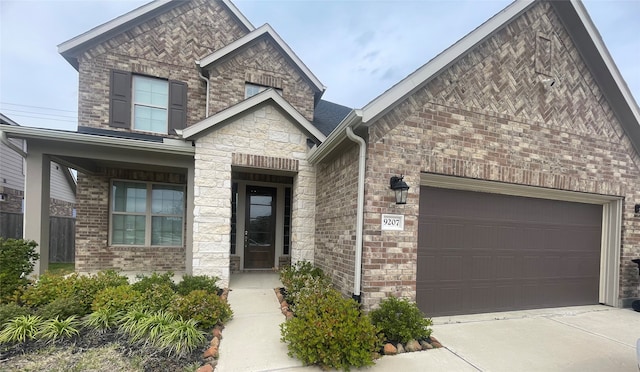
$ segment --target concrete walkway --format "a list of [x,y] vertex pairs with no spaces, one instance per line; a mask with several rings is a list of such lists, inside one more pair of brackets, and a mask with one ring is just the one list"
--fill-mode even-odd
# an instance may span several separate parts
[[[640,335],[640,314],[628,309],[617,309],[604,306],[578,307],[434,318],[434,334],[446,348],[380,358],[373,367],[354,370],[377,372],[390,371],[597,371],[638,371],[635,344]],[[320,367],[304,367],[300,361],[287,356],[287,345],[281,342],[279,325],[284,321],[273,289],[281,286],[276,273],[232,274],[228,300],[235,316],[226,326],[220,348],[220,357],[215,371],[226,372],[308,371],[321,372]]]

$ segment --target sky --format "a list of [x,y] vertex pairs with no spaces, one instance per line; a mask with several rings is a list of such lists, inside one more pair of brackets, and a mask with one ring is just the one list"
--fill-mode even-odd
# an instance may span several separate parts
[[[323,98],[349,107],[360,108],[506,7],[512,0],[400,0],[394,1],[374,0],[235,0],[234,3],[256,28],[268,22],[327,88]],[[57,53],[57,45],[142,5],[148,1],[120,0],[74,0],[0,0],[0,111],[21,125],[45,128],[75,130],[77,125],[77,93],[78,75],[74,68]],[[640,0],[584,0],[585,6],[637,102],[640,97]]]

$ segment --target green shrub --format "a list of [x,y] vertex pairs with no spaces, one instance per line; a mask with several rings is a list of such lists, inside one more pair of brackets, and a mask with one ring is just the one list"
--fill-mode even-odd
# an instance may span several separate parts
[[67,339],[80,334],[78,329],[80,324],[75,315],[73,315],[61,321],[58,317],[47,320],[42,323],[37,335],[41,338],[54,342],[60,339]]
[[126,277],[120,275],[114,271],[104,271],[92,276],[80,275],[74,273],[65,277],[46,273],[39,278],[37,282],[27,288],[20,299],[28,306],[33,307],[39,307],[52,302],[58,298],[72,298],[78,302],[84,309],[80,316],[90,312],[92,303],[97,293],[104,289],[123,285],[127,285],[128,281]]
[[192,352],[193,350],[202,346],[206,340],[204,332],[203,332],[197,328],[197,322],[193,319],[184,320],[181,318],[172,322],[163,333],[158,341],[157,346],[170,354],[168,355],[175,355],[179,357]]
[[426,318],[414,302],[410,302],[405,299],[400,299],[393,297],[389,297],[381,302],[379,308],[370,312],[370,316],[373,323],[384,335],[387,340],[397,342],[405,343],[413,339],[419,340],[429,337],[432,331],[429,327],[432,324],[431,319]]
[[26,315],[24,316],[19,316],[7,322],[4,328],[0,333],[0,343],[24,342],[27,340],[35,339],[42,323],[42,319],[40,317],[31,315]]
[[28,287],[21,296],[21,300],[26,306],[34,308],[42,306],[54,301],[55,299],[63,297],[69,298],[73,296],[72,278],[66,279],[61,276],[45,273],[39,277],[37,281]]
[[140,292],[137,291],[127,284],[115,287],[109,287],[104,289],[97,293],[91,307],[94,312],[103,309],[112,310],[116,312],[121,311],[127,311],[135,305],[139,305],[143,298]]
[[154,283],[146,290],[141,292],[142,297],[141,301],[141,305],[145,308],[153,312],[157,311],[166,310],[176,297],[177,296],[173,289],[168,284],[160,283]]
[[154,273],[150,276],[141,275],[137,275],[136,278],[138,281],[132,284],[132,287],[139,292],[144,293],[147,291],[152,290],[152,287],[160,285],[164,285],[169,286],[175,293],[176,285],[172,279],[174,275],[173,272],[170,271],[163,274]]
[[211,293],[216,294],[218,293],[219,289],[217,285],[219,278],[214,276],[212,277],[204,275],[193,276],[191,275],[184,275],[181,282],[178,283],[176,289],[177,293],[184,296],[195,290],[204,290]]
[[29,315],[30,313],[29,309],[21,306],[13,302],[5,304],[0,304],[0,331],[8,321],[13,319],[19,316]]
[[227,303],[218,296],[210,293],[204,290],[195,290],[184,296],[178,296],[169,307],[170,312],[184,319],[193,319],[198,322],[199,329],[209,330],[219,323],[224,323],[230,319],[233,314],[231,309]]
[[62,297],[56,299],[49,303],[42,306],[36,310],[36,314],[44,319],[67,318],[74,315],[77,316],[82,316],[86,314],[85,308],[83,304],[77,300],[67,297]]
[[110,330],[115,328],[118,324],[122,317],[121,315],[122,313],[109,308],[104,308],[93,312],[86,317],[84,321],[84,325],[89,328],[90,328],[99,333],[104,333]]
[[332,288],[330,281],[325,276],[321,269],[313,266],[314,265],[307,261],[300,261],[295,264],[284,268],[280,270],[280,279],[286,291],[286,299],[289,304],[293,306],[298,302],[298,298],[300,295],[300,291],[311,285],[324,286],[328,288]]
[[373,354],[381,347],[381,340],[367,315],[362,314],[357,303],[350,299],[343,298],[341,294],[334,289],[319,292],[315,291],[306,291],[299,299],[294,317],[281,325],[281,340],[287,343],[290,356],[298,358],[306,365],[316,364],[324,368],[332,368],[348,370],[352,367],[360,367],[373,365]]
[[28,275],[32,273],[34,267],[35,261],[39,259],[39,255],[35,250],[38,244],[33,241],[27,241],[20,239],[8,239],[0,238],[0,287],[3,291],[0,291],[0,303],[10,302],[13,298],[15,292],[28,284]]

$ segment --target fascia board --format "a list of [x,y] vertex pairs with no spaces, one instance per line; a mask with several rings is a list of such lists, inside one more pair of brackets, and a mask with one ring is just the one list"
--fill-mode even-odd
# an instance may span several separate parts
[[302,115],[273,89],[267,89],[267,90],[245,100],[205,119],[189,127],[185,128],[182,132],[183,139],[193,139],[198,137],[201,133],[222,123],[259,105],[268,100],[272,100],[306,131],[317,140],[321,142],[327,138]]
[[227,45],[207,56],[203,58],[198,62],[201,68],[205,68],[216,61],[232,53],[264,35],[270,36],[287,56],[312,83],[318,91],[323,92],[327,89],[284,41],[269,24],[264,24],[243,37]]
[[440,72],[448,67],[474,47],[488,38],[510,21],[524,12],[537,0],[517,0],[474,30],[401,81],[366,105],[363,109],[363,122],[367,125],[391,109],[405,98],[430,81]]
[[250,32],[256,29],[253,25],[235,5],[229,0],[222,0],[223,3],[233,14],[246,28]]
[[[629,136],[636,151],[640,154],[640,110],[632,94],[618,69],[605,44],[602,38],[581,1],[571,0],[570,3],[583,26],[593,46],[589,44],[585,45],[580,45],[584,48],[590,48],[595,47],[596,56],[600,57],[605,68],[597,68],[597,72],[592,72],[596,79],[603,77],[605,81],[600,81],[603,92],[608,98],[609,103],[612,107],[613,111],[617,113],[623,127]],[[588,64],[595,64],[594,58],[589,58]],[[615,98],[621,96],[623,102]],[[552,4],[557,7],[564,4]]]
[[337,148],[339,144],[347,138],[345,130],[348,126],[354,129],[362,122],[362,111],[354,109],[346,116],[338,126],[334,129],[323,143],[308,154],[307,160],[312,164],[318,163]]
[[179,145],[175,142],[169,143],[165,143],[145,141],[131,139],[110,137],[58,130],[17,126],[13,126],[0,124],[0,132],[5,132],[8,136],[23,139],[35,139],[56,142],[76,143],[88,145],[114,148],[133,149],[145,151],[165,153],[180,155],[192,155],[196,152],[191,143],[184,142]]
[[100,25],[86,32],[58,45],[58,53],[63,54],[90,41],[123,25],[134,20],[167,4],[174,0],[155,0],[116,18]]
[[[103,24],[96,27],[84,33],[58,45],[58,53],[64,55],[72,50],[106,34],[128,23],[135,21],[136,19],[154,11],[171,2],[175,2],[177,6],[182,0],[155,0]],[[222,2],[247,29],[249,31],[253,31],[255,28],[249,21],[230,0],[223,0]]]

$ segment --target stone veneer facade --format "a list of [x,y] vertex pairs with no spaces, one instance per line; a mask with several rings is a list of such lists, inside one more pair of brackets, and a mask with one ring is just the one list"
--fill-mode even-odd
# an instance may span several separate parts
[[[415,299],[418,223],[421,173],[430,173],[581,192],[624,197],[622,236],[620,290],[620,299],[638,296],[637,269],[630,259],[640,256],[640,218],[634,217],[633,204],[640,200],[640,159],[550,5],[544,2],[538,4],[440,74],[436,78],[374,123],[369,129],[363,263],[363,303],[366,308],[374,307],[383,296],[398,295]],[[539,81],[546,76],[536,72],[535,43],[540,34],[552,40],[551,74],[559,80],[551,89]],[[396,205],[389,190],[388,179],[402,172],[411,188],[407,205]],[[381,213],[405,214],[405,231],[379,231]]]
[[275,105],[267,103],[254,108],[206,132],[196,140],[194,202],[193,275],[209,274],[221,277],[221,285],[228,286],[230,274],[230,251],[232,170],[238,166],[245,172],[251,172],[251,167],[262,172],[271,172],[275,174],[288,174],[294,177],[292,192],[291,256],[293,263],[302,260],[313,261],[316,192],[315,191],[315,168],[307,162],[307,136],[286,116]]

